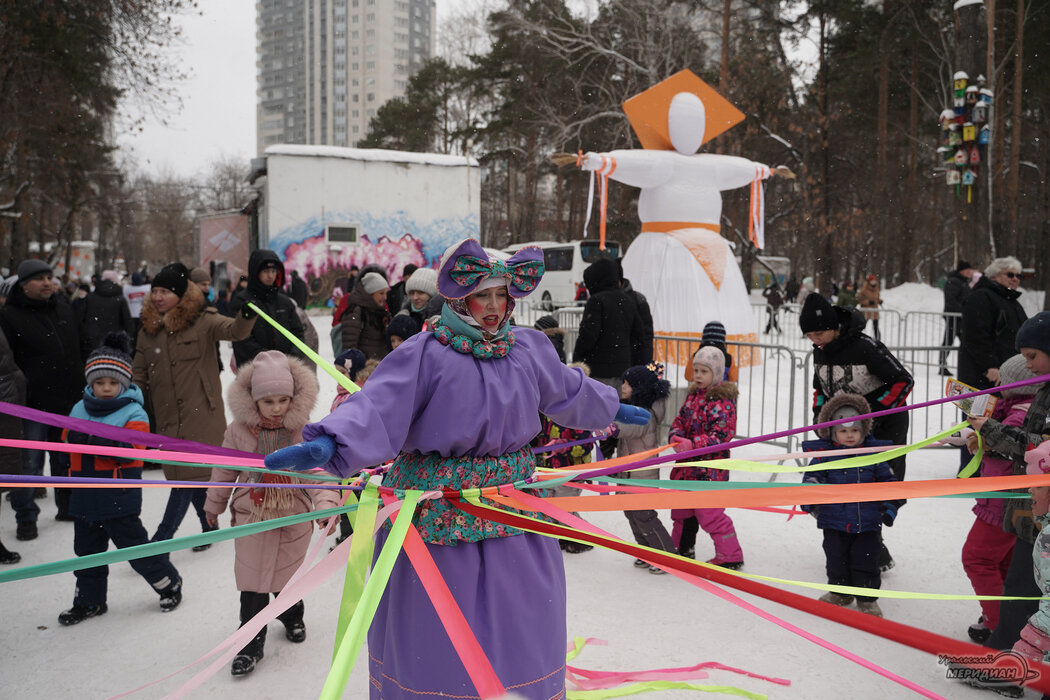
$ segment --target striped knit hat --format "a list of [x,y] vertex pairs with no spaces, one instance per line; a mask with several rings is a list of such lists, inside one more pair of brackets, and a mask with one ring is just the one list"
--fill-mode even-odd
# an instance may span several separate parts
[[123,391],[128,388],[132,380],[132,351],[131,340],[125,332],[112,332],[107,334],[99,347],[90,354],[85,364],[85,377],[89,387],[95,380],[105,377],[113,378],[119,382]]

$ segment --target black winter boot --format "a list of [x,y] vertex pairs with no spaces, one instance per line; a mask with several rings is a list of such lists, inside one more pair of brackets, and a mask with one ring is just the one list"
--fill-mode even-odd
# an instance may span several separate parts
[[89,618],[99,616],[106,613],[108,608],[104,602],[96,605],[84,605],[74,604],[72,608],[61,613],[58,617],[59,623],[64,626],[69,626],[77,624]]
[[180,605],[183,597],[182,590],[182,579],[180,575],[176,581],[172,582],[167,586],[158,590],[160,597],[159,605],[162,612],[170,612]]
[[306,640],[306,630],[304,620],[304,602],[300,600],[294,605],[284,612],[278,615],[278,619],[284,624],[286,632],[286,638],[293,643],[300,643]]
[[264,648],[267,629],[264,627],[233,659],[231,667],[231,675],[236,676],[241,676],[249,674],[255,670],[256,665],[264,656]]
[[17,563],[21,560],[21,556],[19,553],[8,550],[0,541],[0,564],[8,565]]
[[[240,676],[248,674],[254,670],[256,665],[263,657],[263,652],[267,631],[266,627],[263,627],[252,641],[247,644],[233,659],[231,667],[231,675]],[[242,627],[267,605],[269,601],[269,594],[246,591],[241,591],[240,596],[240,619]]]

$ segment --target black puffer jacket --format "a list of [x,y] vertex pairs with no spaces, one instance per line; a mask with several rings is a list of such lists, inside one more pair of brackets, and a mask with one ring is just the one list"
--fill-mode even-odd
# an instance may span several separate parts
[[92,349],[98,348],[108,333],[123,331],[131,338],[135,339],[136,329],[121,286],[107,280],[101,280],[94,290],[85,297],[79,309],[80,332],[87,346]]
[[[283,264],[274,251],[259,249],[251,253],[249,260],[248,285],[246,289],[236,292],[230,304],[231,313],[236,317],[250,300],[268,315],[300,340],[304,340],[304,330],[293,301],[279,289],[286,283]],[[293,356],[304,357],[303,353],[279,331],[261,318],[253,327],[252,333],[246,340],[233,342],[234,358],[238,367],[252,360],[262,351],[277,350]],[[257,277],[266,261],[276,261],[278,275],[273,286],[264,286]]]
[[629,280],[622,279],[621,290],[635,301],[638,314],[642,327],[642,336],[632,345],[632,357],[631,366],[646,365],[652,362],[653,350],[654,326],[650,308],[646,298],[642,293],[633,289]]
[[1021,294],[985,277],[980,278],[966,300],[966,304],[962,311],[962,340],[959,353],[958,376],[960,381],[980,389],[990,388],[994,385],[985,375],[987,370],[998,367],[1006,360],[1016,354],[1015,341],[1017,332],[1028,317],[1017,300]]
[[828,399],[840,393],[858,394],[865,397],[873,412],[904,405],[913,387],[913,377],[883,344],[862,332],[867,320],[860,311],[834,307],[840,321],[839,336],[822,348],[815,348],[813,354],[814,369],[813,386],[814,390],[813,415],[817,419],[821,409]]
[[589,365],[593,378],[619,378],[632,363],[632,349],[643,342],[644,332],[636,301],[619,288],[619,271],[615,260],[603,258],[590,265],[584,272],[584,281],[590,294],[581,319],[579,333],[573,353],[573,362],[584,362]]
[[16,363],[25,376],[27,387],[26,406],[66,416],[81,397],[84,384],[84,358],[89,350],[82,342],[73,310],[64,296],[58,291],[46,301],[29,300],[20,285],[16,285],[0,313],[0,327],[6,337]]

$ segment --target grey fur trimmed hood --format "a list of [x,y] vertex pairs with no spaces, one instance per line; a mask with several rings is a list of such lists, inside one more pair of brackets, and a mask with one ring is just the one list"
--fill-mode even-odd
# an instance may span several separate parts
[[[860,415],[871,413],[871,409],[866,399],[858,394],[840,393],[831,398],[821,409],[818,418],[818,423],[830,422],[835,412],[844,407],[848,406],[857,410]],[[860,427],[864,438],[871,434],[873,420],[870,418],[865,418],[860,421]],[[818,436],[823,439],[831,439],[831,428],[823,428],[816,431]]]

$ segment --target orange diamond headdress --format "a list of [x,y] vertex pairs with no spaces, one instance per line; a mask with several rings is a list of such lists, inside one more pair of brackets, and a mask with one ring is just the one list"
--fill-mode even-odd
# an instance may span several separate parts
[[705,131],[702,143],[706,143],[743,120],[746,116],[691,71],[686,68],[624,102],[623,109],[643,147],[652,150],[673,150],[669,135],[667,115],[672,98],[679,93],[686,92],[696,94],[704,104],[706,114]]

